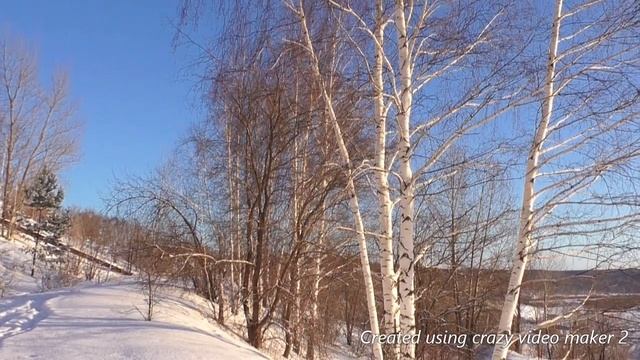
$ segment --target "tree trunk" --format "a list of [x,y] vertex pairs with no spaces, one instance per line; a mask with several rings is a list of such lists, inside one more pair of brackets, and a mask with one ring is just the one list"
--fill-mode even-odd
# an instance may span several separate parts
[[35,271],[36,262],[37,256],[37,250],[39,242],[39,240],[37,237],[33,240],[35,240],[35,243],[33,251],[32,263],[32,267],[30,275],[32,277],[34,277]]
[[[374,88],[376,127],[377,138],[376,149],[376,171],[378,183],[379,220],[379,235],[383,306],[383,329],[386,334],[397,333],[399,329],[399,319],[398,294],[394,264],[392,218],[392,202],[390,196],[388,173],[386,166],[386,134],[387,130],[386,119],[386,113],[384,103],[383,62],[383,51],[384,32],[382,15],[383,11],[382,1],[378,0],[377,5],[376,36],[375,64],[373,80]],[[396,343],[388,346],[387,359],[397,359],[399,355],[399,347]]]
[[223,326],[225,322],[225,315],[226,297],[224,289],[224,272],[221,268],[218,274],[219,276],[217,283],[218,297],[218,307],[217,322]]
[[[404,0],[396,0],[396,16],[395,23],[398,35],[398,47],[400,66],[401,87],[400,104],[397,115],[399,137],[398,146],[400,158],[399,174],[401,178],[399,207],[400,213],[399,278],[400,320],[400,330],[403,335],[413,335],[415,331],[415,311],[414,274],[415,268],[414,257],[414,186],[411,162],[412,153],[411,142],[410,120],[412,101],[412,74],[411,57],[404,8]],[[415,346],[411,344],[402,344],[401,349],[402,358],[409,359],[415,358]]]
[[[319,318],[318,309],[318,300],[320,289],[320,284],[321,258],[320,251],[324,245],[324,241],[326,228],[325,216],[326,210],[326,201],[323,199],[321,213],[322,218],[320,219],[318,239],[316,246],[317,254],[313,257],[314,261],[313,266],[313,277],[311,302],[310,306],[311,320],[310,322],[316,326]],[[307,344],[307,348],[306,355],[308,360],[314,360],[315,356],[315,348],[317,345],[317,333],[316,329],[311,329]],[[322,186],[325,190],[327,186],[327,181],[323,180]]]
[[[524,181],[524,187],[523,200],[520,217],[520,226],[518,239],[513,258],[513,263],[508,286],[498,328],[498,333],[510,334],[514,316],[519,299],[523,276],[530,257],[530,250],[534,244],[531,240],[531,233],[534,227],[533,220],[535,193],[534,185],[538,172],[538,165],[543,143],[546,137],[553,108],[554,96],[554,82],[563,0],[556,0],[556,5],[549,48],[549,54],[545,84],[544,97],[542,107],[542,118],[535,135],[529,154]],[[509,345],[505,344],[496,344],[493,355],[493,360],[503,360],[507,357]]]
[[[343,166],[347,173],[346,193],[349,198],[349,207],[354,218],[356,235],[359,246],[360,261],[365,287],[370,327],[370,330],[375,336],[380,334],[374,289],[368,252],[367,240],[365,234],[364,223],[361,215],[359,202],[353,178],[353,168],[347,147],[342,136],[342,131],[334,110],[332,101],[325,83],[320,72],[319,64],[315,52],[314,47],[309,34],[303,7],[301,5],[298,10],[304,39],[311,58],[313,72],[320,86],[323,99],[327,106],[329,117],[331,121]],[[374,342],[372,352],[373,359],[383,360],[382,345],[378,342]]]
[[293,339],[292,341],[291,323],[290,318],[291,320],[291,307],[290,301],[286,303],[284,313],[283,321],[283,325],[285,329],[285,348],[283,353],[283,357],[288,358],[291,354]]
[[9,126],[8,140],[6,146],[6,154],[4,174],[3,189],[2,219],[3,220],[9,220],[9,226],[3,221],[4,236],[8,239],[11,239],[11,232],[10,203],[11,175],[13,156],[13,152],[15,137],[14,133],[15,121],[13,113],[13,101],[10,100],[9,108],[10,128]]
[[254,347],[258,349],[262,348],[263,342],[263,337],[262,326],[257,322],[255,323],[251,322],[247,324],[247,328],[249,343]]
[[[230,241],[230,260],[236,260],[236,248],[239,243],[239,233],[236,229],[239,225],[239,219],[236,218],[236,214],[239,210],[238,198],[236,196],[237,179],[235,175],[234,168],[235,161],[233,161],[234,154],[233,156],[231,142],[232,136],[230,127],[227,123],[226,135],[227,139],[227,168],[228,186],[230,206],[229,207],[232,230],[229,237]],[[235,266],[232,262],[229,266],[230,274],[229,273],[230,285],[230,308],[232,313],[236,314],[237,310],[236,303],[236,270]]]

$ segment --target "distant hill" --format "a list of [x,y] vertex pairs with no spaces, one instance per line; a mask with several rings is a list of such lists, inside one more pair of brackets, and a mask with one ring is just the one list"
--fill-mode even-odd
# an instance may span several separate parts
[[525,282],[529,282],[525,287],[524,293],[538,292],[543,284],[536,280],[546,279],[551,280],[547,285],[552,287],[553,293],[567,295],[587,294],[591,289],[593,293],[600,294],[640,294],[640,269],[614,269],[612,270],[567,271],[554,271],[532,270],[528,271],[525,275]]

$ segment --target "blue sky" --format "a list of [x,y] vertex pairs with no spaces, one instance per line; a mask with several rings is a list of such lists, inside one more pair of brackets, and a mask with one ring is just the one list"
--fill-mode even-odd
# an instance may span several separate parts
[[178,1],[124,1],[37,1],[4,1],[0,15],[0,35],[23,40],[37,52],[42,78],[48,78],[57,68],[69,73],[72,97],[78,109],[77,115],[84,124],[80,161],[61,175],[66,189],[65,205],[101,209],[103,205],[101,198],[107,195],[115,177],[149,172],[166,158],[178,140],[200,116],[197,95],[193,90],[194,82],[183,75],[192,58],[185,49],[173,50],[172,41],[175,31],[172,24],[176,19]]

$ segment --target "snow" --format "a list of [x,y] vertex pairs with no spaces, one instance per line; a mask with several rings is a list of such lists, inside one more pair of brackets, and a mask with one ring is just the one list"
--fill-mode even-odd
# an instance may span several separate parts
[[140,313],[146,310],[141,284],[131,277],[110,277],[119,281],[100,284],[86,282],[75,287],[44,292],[40,279],[46,274],[47,267],[37,267],[35,278],[30,277],[32,240],[25,237],[10,241],[0,238],[0,359],[63,359],[67,360],[82,359],[230,359],[268,359],[268,357],[249,345],[241,338],[229,332],[210,319],[211,307],[205,300],[182,289],[165,287],[160,290],[153,321],[145,321]]
[[[530,323],[537,323],[544,318],[544,308],[540,306],[537,306],[525,304],[520,304],[521,318]],[[579,305],[579,303],[574,303],[567,301],[561,306],[547,306],[547,312],[548,316],[553,316],[566,313]]]
[[16,241],[10,242],[0,237],[0,296],[7,296],[35,292],[39,290],[39,286],[36,280],[28,275],[31,268],[31,255],[29,252],[31,247],[21,242]]
[[[99,268],[93,282],[80,283],[84,273],[77,274],[77,278],[70,282],[50,281],[60,275],[56,266],[49,266],[48,261],[38,260],[34,277],[29,276],[32,265],[32,252],[35,242],[31,236],[17,232],[11,241],[0,237],[0,359],[63,359],[68,360],[83,359],[221,359],[225,360],[282,359],[284,333],[278,326],[270,326],[265,335],[266,348],[260,351],[250,346],[242,336],[246,334],[245,318],[240,311],[236,316],[228,312],[225,327],[218,325],[210,316],[215,313],[210,303],[185,289],[165,286],[161,290],[152,321],[145,321],[141,313],[146,311],[145,297],[140,283],[132,276],[124,276]],[[331,360],[364,359],[369,356],[356,356],[350,347],[343,344],[335,344],[318,350],[318,358]],[[288,360],[302,360],[303,356],[293,353]],[[64,284],[77,284],[69,288],[59,288]],[[57,289],[43,292],[53,286]]]
[[144,321],[137,308],[144,309],[144,297],[137,283],[131,281],[117,284],[88,285],[36,294],[27,294],[0,299],[0,359],[85,359],[90,358],[117,359],[268,359],[267,357],[238,338],[226,332],[206,317],[208,309],[204,302],[179,290],[163,289],[153,321]]
[[[491,360],[493,352],[493,347],[487,346],[480,346],[476,351],[474,358],[476,360]],[[536,360],[539,358],[528,357],[517,353],[510,350],[507,355],[507,360]]]

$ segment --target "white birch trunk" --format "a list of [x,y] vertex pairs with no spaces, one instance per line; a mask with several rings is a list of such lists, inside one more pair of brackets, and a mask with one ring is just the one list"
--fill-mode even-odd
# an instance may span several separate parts
[[[397,113],[399,140],[398,146],[400,159],[399,174],[401,178],[399,207],[400,211],[399,282],[400,314],[400,330],[403,335],[411,335],[415,333],[415,326],[414,257],[414,190],[411,157],[410,120],[412,101],[412,70],[410,49],[403,0],[396,0],[396,19],[395,23],[398,34],[398,47],[400,66],[400,106]],[[415,345],[402,345],[402,357],[406,359],[415,359]]]
[[[322,206],[322,218],[320,218],[318,240],[316,246],[318,253],[313,259],[313,279],[312,286],[311,309],[310,311],[311,315],[311,323],[316,324],[319,317],[318,302],[320,287],[321,256],[319,251],[323,248],[326,228],[325,214],[326,210],[326,201],[323,199]],[[307,350],[306,355],[308,359],[313,360],[315,359],[315,348],[317,344],[317,336],[316,331],[312,329],[307,345]],[[325,190],[327,186],[327,181],[323,180],[322,186]]]
[[[519,298],[523,277],[527,264],[530,259],[530,250],[533,244],[530,235],[534,228],[533,217],[535,197],[535,182],[538,172],[539,159],[547,133],[553,108],[554,96],[554,82],[562,9],[562,0],[556,0],[556,4],[549,48],[549,56],[547,65],[541,121],[536,131],[527,162],[524,184],[523,199],[520,218],[520,226],[517,245],[515,249],[512,268],[498,329],[499,333],[510,334],[515,313]],[[509,348],[508,344],[496,344],[493,355],[493,360],[506,360]]]
[[[349,197],[349,206],[354,218],[355,227],[357,239],[359,246],[359,251],[361,266],[365,288],[370,326],[370,330],[374,336],[380,334],[374,289],[368,253],[368,249],[363,221],[360,210],[359,202],[353,178],[353,168],[348,150],[344,141],[341,128],[336,116],[331,98],[325,86],[325,83],[320,72],[318,60],[309,34],[303,7],[301,5],[297,12],[300,19],[303,36],[303,40],[311,57],[312,69],[319,84],[323,99],[326,104],[331,125],[333,129],[341,158],[343,167],[347,173],[346,193]],[[382,345],[375,340],[372,345],[372,358],[379,360],[383,359]]]
[[[241,220],[240,199],[240,186],[239,182],[240,176],[240,159],[238,155],[234,153],[233,175],[234,190],[233,193],[233,202],[234,206],[233,211],[234,215],[233,230],[236,241],[235,255],[234,253],[233,258],[238,260],[242,257],[240,255],[241,241],[241,233],[240,224]],[[239,302],[238,295],[240,291],[240,285],[242,282],[242,269],[235,264],[230,265],[237,271],[237,284],[234,284],[234,301],[232,304],[232,310],[233,314],[237,314]],[[236,141],[238,138],[236,134]]]
[[[318,302],[320,290],[321,274],[322,256],[321,252],[323,250],[327,228],[326,215],[327,217],[327,203],[325,197],[321,204],[321,217],[319,221],[318,239],[315,247],[317,253],[313,258],[313,275],[311,305],[311,323],[316,324],[319,318],[319,309]],[[308,360],[314,360],[316,356],[316,349],[318,341],[318,335],[316,330],[312,328],[307,344],[307,350],[306,355]],[[323,115],[321,124],[322,134],[322,149],[325,155],[330,152],[330,144],[328,140],[329,123]],[[327,191],[328,183],[325,177],[322,182],[323,193]]]
[[[307,165],[306,160],[308,155],[306,150],[308,145],[309,132],[309,128],[305,127],[300,146],[297,135],[294,141],[294,152],[295,156],[294,163],[294,174],[293,178],[294,184],[294,217],[293,221],[294,227],[294,243],[296,244],[300,241],[305,241],[300,235],[300,227],[299,220],[301,204],[300,197],[300,185],[307,177]],[[304,269],[300,266],[300,262],[297,258],[295,262],[296,273],[294,287],[294,306],[292,319],[293,339],[293,348],[296,353],[300,353],[300,340],[302,327],[301,320],[301,297],[300,292],[301,282],[300,280],[303,276]],[[298,91],[296,82],[296,104]]]
[[[376,40],[375,66],[373,80],[374,85],[375,113],[377,124],[376,163],[378,184],[379,220],[379,234],[383,303],[383,328],[386,334],[399,332],[399,317],[398,294],[394,265],[392,219],[392,202],[390,196],[389,183],[388,179],[389,173],[386,167],[386,114],[383,95],[384,88],[383,81],[383,48],[384,34],[382,14],[382,0],[377,2],[377,26],[375,34]],[[390,345],[389,359],[397,359],[399,354],[399,345]]]
[[[233,167],[233,158],[231,142],[232,137],[229,125],[227,123],[227,147],[228,187],[230,198],[230,204],[229,213],[232,228],[239,225],[236,223],[235,214],[237,210],[237,199],[235,199],[235,181]],[[230,273],[230,307],[233,314],[236,314],[236,284],[235,267],[232,262],[229,267]],[[240,241],[234,228],[229,236],[230,242],[230,259],[235,261],[236,243]]]
[[[290,339],[291,343],[286,345],[295,349],[295,345],[297,336],[297,328],[299,320],[299,308],[300,298],[299,294],[300,284],[299,277],[301,270],[299,260],[296,258],[293,262],[291,273],[292,291],[293,303],[289,306],[292,306],[291,317],[287,330],[291,332]],[[292,202],[292,216],[291,220],[292,234],[292,251],[297,247],[298,237],[298,205],[299,201],[298,194],[299,160],[300,153],[299,155],[298,137],[294,137],[293,150],[293,157],[292,181],[293,185]],[[296,89],[296,99],[297,97],[297,87]]]

